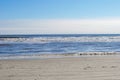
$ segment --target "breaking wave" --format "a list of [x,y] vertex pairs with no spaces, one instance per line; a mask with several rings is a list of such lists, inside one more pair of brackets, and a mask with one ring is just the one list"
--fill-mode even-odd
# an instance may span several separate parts
[[120,42],[120,36],[101,36],[99,37],[41,37],[27,38],[0,38],[0,42],[18,42],[33,43],[41,43],[56,42]]

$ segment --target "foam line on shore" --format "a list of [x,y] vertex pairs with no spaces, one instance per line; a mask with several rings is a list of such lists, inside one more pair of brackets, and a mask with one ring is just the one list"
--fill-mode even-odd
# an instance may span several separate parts
[[120,55],[120,52],[79,52],[77,53],[68,53],[54,54],[26,54],[16,55],[10,54],[2,55],[1,53],[0,58],[0,60],[5,59],[29,59],[36,58],[41,59],[52,58],[56,58],[69,57],[76,57],[87,56],[91,57],[89,56],[103,56],[107,55],[105,56],[110,55]]

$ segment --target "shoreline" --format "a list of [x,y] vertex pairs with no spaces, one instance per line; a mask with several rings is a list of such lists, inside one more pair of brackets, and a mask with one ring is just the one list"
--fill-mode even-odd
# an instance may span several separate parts
[[6,60],[9,59],[7,60],[16,59],[43,59],[56,58],[61,58],[74,57],[90,57],[103,56],[120,56],[120,52],[80,52],[76,53],[63,53],[59,54],[61,53],[57,54],[19,54],[21,55],[14,54],[0,54],[0,60]]

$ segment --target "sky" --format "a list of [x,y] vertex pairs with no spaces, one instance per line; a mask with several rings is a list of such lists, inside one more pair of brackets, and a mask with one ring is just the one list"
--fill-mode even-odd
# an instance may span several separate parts
[[120,34],[120,0],[0,0],[0,34]]

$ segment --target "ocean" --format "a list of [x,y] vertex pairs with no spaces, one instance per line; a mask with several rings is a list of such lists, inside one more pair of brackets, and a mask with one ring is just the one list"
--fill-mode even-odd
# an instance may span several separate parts
[[6,59],[15,57],[20,58],[25,58],[27,56],[41,55],[45,54],[44,55],[50,54],[48,55],[58,54],[56,55],[65,54],[75,54],[83,52],[83,53],[92,52],[120,52],[120,34],[48,34],[44,35],[0,35],[0,59]]

